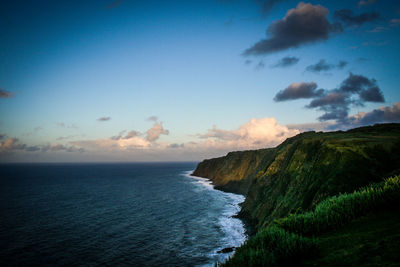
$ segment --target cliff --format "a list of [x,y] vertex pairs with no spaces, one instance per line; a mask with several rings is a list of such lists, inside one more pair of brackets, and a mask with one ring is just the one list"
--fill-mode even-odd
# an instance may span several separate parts
[[215,187],[216,188],[225,191],[246,195],[249,187],[254,177],[256,177],[257,173],[267,165],[269,165],[274,158],[276,149],[273,148],[269,149],[264,149],[249,151],[231,152],[223,157],[205,160],[203,162],[199,163],[192,175],[211,179]]
[[254,226],[258,229],[269,224],[275,219],[286,216],[291,213],[310,210],[327,197],[346,192],[352,192],[357,189],[373,182],[379,182],[383,178],[400,172],[400,124],[382,124],[369,127],[358,128],[344,132],[340,131],[323,133],[307,132],[288,139],[275,148],[229,153],[224,157],[206,160],[200,163],[192,175],[210,178],[218,189],[239,193],[246,195],[246,199],[242,206],[241,216],[253,222]]

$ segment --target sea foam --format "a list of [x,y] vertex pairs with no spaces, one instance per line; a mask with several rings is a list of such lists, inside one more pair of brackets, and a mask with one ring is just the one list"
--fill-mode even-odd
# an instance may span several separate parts
[[225,200],[228,203],[224,208],[218,221],[209,223],[214,227],[223,233],[223,237],[218,245],[216,243],[216,247],[211,250],[207,256],[210,257],[210,263],[203,266],[214,266],[214,262],[224,262],[228,257],[232,256],[234,252],[226,253],[219,253],[217,252],[225,248],[238,247],[247,239],[244,223],[239,219],[232,216],[236,215],[240,210],[240,204],[245,200],[244,196],[238,194],[230,193],[214,189],[211,179],[194,176],[190,175],[194,171],[185,171],[182,176],[191,178],[194,183],[199,186],[199,188],[213,191],[216,198]]

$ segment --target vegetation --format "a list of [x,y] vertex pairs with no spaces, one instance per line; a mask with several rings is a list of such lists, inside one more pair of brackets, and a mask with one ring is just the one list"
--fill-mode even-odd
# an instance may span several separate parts
[[232,258],[221,266],[279,266],[293,264],[304,257],[304,255],[308,255],[314,251],[315,247],[315,243],[312,239],[303,237],[299,235],[291,233],[277,227],[268,227],[258,232],[255,236],[247,241],[240,247],[236,251],[233,258]]
[[400,178],[397,176],[385,180],[384,182],[367,187],[365,187],[360,190],[350,194],[345,193],[325,200],[319,204],[314,211],[301,214],[292,214],[285,218],[277,220],[274,222],[284,229],[291,232],[307,235],[314,235],[328,230],[337,228],[369,212],[375,211],[384,208],[388,205],[396,205],[400,204]]
[[[371,185],[363,188],[350,194],[341,194],[327,199],[319,204],[314,211],[298,214],[292,214],[285,218],[278,220],[259,231],[256,235],[245,242],[223,266],[285,266],[291,264],[299,265],[300,261],[312,264],[313,255],[315,255],[321,244],[326,245],[326,237],[320,236],[329,230],[339,228],[344,225],[373,211],[377,211],[397,209],[400,202],[400,177],[397,176],[386,179],[380,183]],[[335,235],[330,234],[328,240],[334,238]],[[303,235],[311,235],[314,237],[308,237]],[[339,260],[333,256],[333,260]]]

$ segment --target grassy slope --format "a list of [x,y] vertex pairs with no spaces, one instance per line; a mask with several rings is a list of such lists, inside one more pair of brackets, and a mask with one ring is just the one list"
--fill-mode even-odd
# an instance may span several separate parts
[[[315,211],[297,214],[278,220],[274,223],[262,229],[235,252],[234,256],[223,265],[226,266],[286,266],[290,265],[323,266],[375,266],[379,265],[394,266],[400,262],[400,251],[399,247],[400,243],[400,177],[397,176],[361,189],[351,194],[343,194],[337,197],[330,197],[316,207]],[[306,228],[303,222],[303,218],[308,218]],[[326,222],[329,222],[327,227],[322,227]]]
[[339,229],[318,236],[317,245],[319,252],[316,256],[311,258],[304,262],[304,265],[313,266],[341,266],[345,265],[350,266],[400,266],[400,210],[394,209],[392,210],[384,210],[364,216]]

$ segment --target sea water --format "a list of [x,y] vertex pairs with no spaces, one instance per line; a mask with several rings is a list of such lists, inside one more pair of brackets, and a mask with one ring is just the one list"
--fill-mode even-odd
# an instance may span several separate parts
[[240,220],[232,217],[239,211],[239,204],[244,200],[243,196],[215,190],[208,179],[190,176],[197,163],[128,163],[124,164],[20,164],[0,165],[0,265],[41,265],[96,266],[100,265],[171,266],[192,266],[213,265],[216,261],[223,262],[230,254],[218,253],[222,248],[239,246],[246,238],[244,226]]

